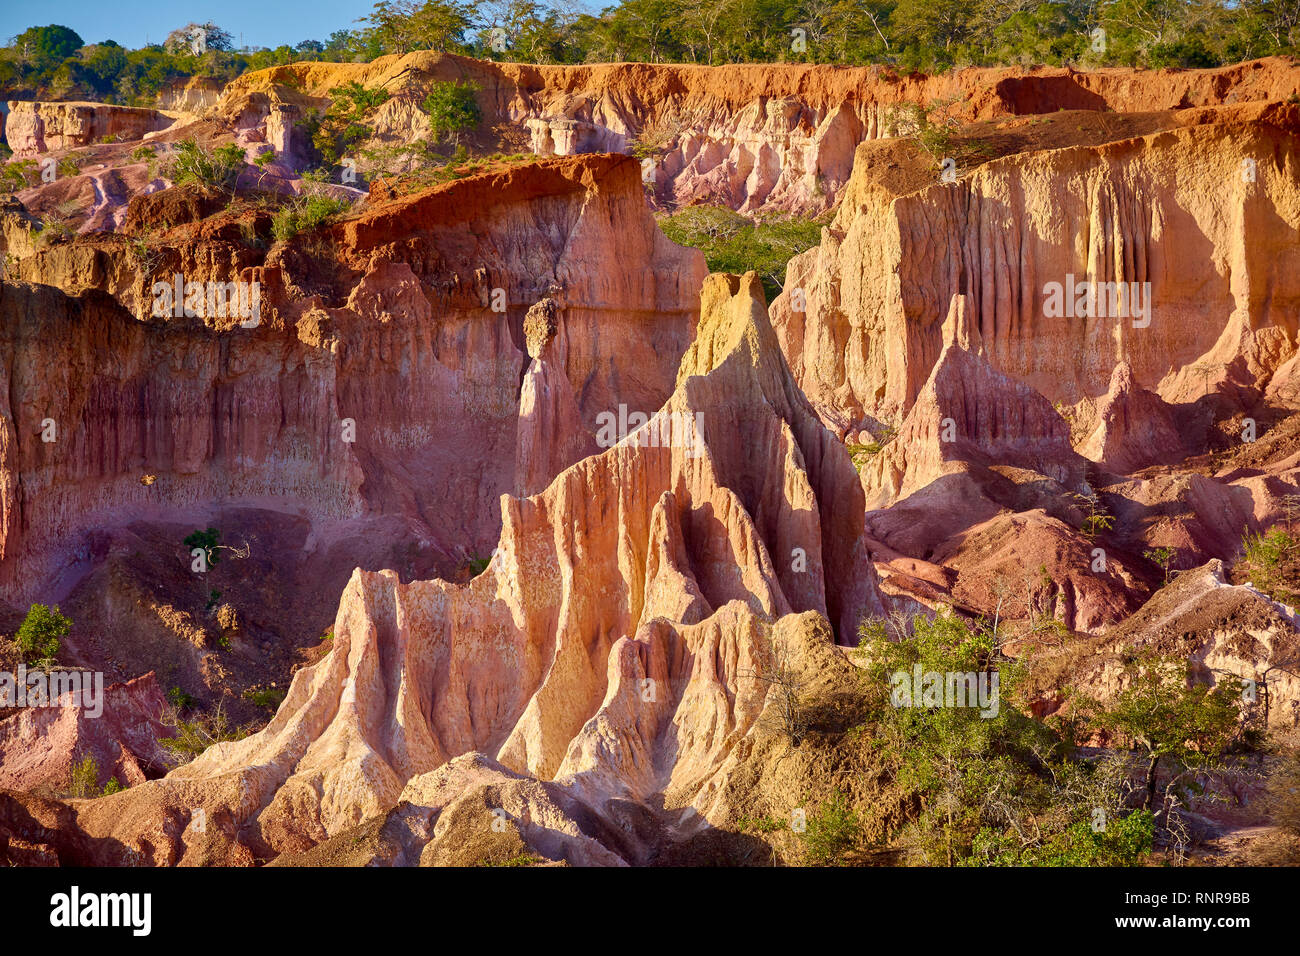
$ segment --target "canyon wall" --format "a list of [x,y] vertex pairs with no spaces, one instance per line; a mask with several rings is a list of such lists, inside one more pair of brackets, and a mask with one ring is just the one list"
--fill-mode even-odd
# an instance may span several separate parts
[[1069,69],[967,69],[938,76],[902,75],[877,67],[848,68],[802,64],[723,65],[615,64],[552,66],[500,63],[421,52],[356,64],[301,63],[245,74],[230,83],[218,108],[228,117],[250,125],[285,103],[300,109],[324,108],[332,88],[353,80],[394,94],[374,115],[380,141],[409,142],[428,134],[428,119],[417,106],[429,81],[461,80],[476,85],[484,132],[504,123],[527,130],[529,150],[542,155],[629,150],[636,139],[654,148],[646,177],[655,198],[666,203],[718,202],[744,212],[777,211],[819,212],[831,208],[848,184],[857,143],[910,130],[906,105],[938,106],[943,115],[963,122],[1062,110],[1149,111],[1252,101],[1281,100],[1300,91],[1300,69],[1286,59],[1261,60],[1213,70],[1144,73],[1115,69],[1081,72]]
[[102,142],[107,136],[125,140],[139,140],[148,133],[162,130],[172,125],[178,116],[154,109],[106,105],[99,103],[9,101],[4,124],[4,140],[17,158],[28,158],[53,151],[72,149]]
[[[1115,143],[1004,156],[957,178],[898,195],[863,172],[851,185],[820,246],[791,260],[784,294],[773,303],[772,318],[800,385],[828,422],[845,431],[902,420],[940,355],[943,322],[958,307],[988,363],[1058,403],[1095,403],[1107,393],[1116,364],[1126,363],[1135,382],[1170,401],[1190,401],[1222,381],[1257,387],[1293,352],[1300,312],[1300,201],[1299,108],[1277,105],[1209,111],[1194,124]],[[1072,283],[1147,283],[1149,315],[1052,315],[1049,285]]]
[[[863,615],[883,612],[862,536],[862,500],[849,456],[798,395],[768,323],[759,281],[753,276],[711,276],[703,287],[699,336],[683,358],[674,393],[651,420],[616,446],[567,468],[538,496],[501,498],[501,538],[487,569],[467,585],[438,580],[401,583],[393,572],[354,572],[340,603],[330,655],[299,673],[273,721],[253,738],[217,745],[163,779],[138,785],[125,797],[85,804],[77,823],[109,845],[135,848],[142,863],[175,863],[199,852],[204,840],[188,824],[200,810],[232,840],[262,853],[300,852],[397,805],[430,785],[424,774],[460,772],[463,755],[498,779],[518,774],[554,782],[590,812],[616,823],[628,800],[663,806],[664,819],[701,826],[717,796],[710,784],[754,728],[761,713],[780,704],[771,677],[807,640],[829,645],[828,611],[845,637]],[[661,425],[677,416],[702,423],[698,442],[681,442]],[[168,830],[141,830],[141,820],[176,820]]]
[[[635,162],[614,156],[552,161],[377,204],[360,217],[338,223],[326,240],[339,260],[325,270],[301,241],[282,246],[268,259],[235,239],[180,233],[158,251],[152,270],[143,269],[124,236],[40,249],[19,262],[23,279],[60,286],[6,284],[0,296],[0,584],[12,602],[45,593],[60,573],[86,569],[92,532],[195,510],[209,502],[301,509],[323,521],[397,515],[438,551],[448,572],[459,555],[489,552],[499,530],[498,497],[514,489],[520,432],[541,427],[520,416],[520,387],[528,363],[547,362],[579,410],[578,426],[595,435],[598,415],[622,404],[644,412],[658,407],[671,390],[676,366],[692,335],[703,257],[666,241],[644,207]],[[151,317],[153,280],[169,283],[177,272],[187,281],[257,281],[261,290],[260,323],[244,329],[236,318]],[[556,326],[575,348],[535,360],[524,353],[525,312],[543,298],[553,303]],[[547,460],[541,481],[575,460],[584,446],[569,441],[574,459]],[[535,442],[563,446],[571,436],[541,432]],[[642,269],[617,269],[614,262],[642,262]]]

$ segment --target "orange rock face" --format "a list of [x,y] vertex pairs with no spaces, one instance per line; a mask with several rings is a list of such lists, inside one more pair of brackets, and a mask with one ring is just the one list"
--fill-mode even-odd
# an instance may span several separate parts
[[[759,782],[801,799],[821,740],[791,725],[792,686],[825,693],[820,701],[851,716],[865,697],[846,649],[866,619],[942,613],[993,621],[1000,654],[1049,650],[1054,681],[1030,705],[1037,717],[1059,709],[1063,685],[1102,696],[1118,691],[1119,662],[1136,647],[1194,662],[1194,675],[1272,673],[1300,654],[1295,610],[1242,581],[1244,534],[1290,526],[1300,496],[1300,71],[1289,60],[1260,61],[1215,71],[960,70],[938,78],[804,65],[717,68],[616,64],[571,67],[487,63],[420,52],[366,64],[296,64],[244,76],[219,93],[201,83],[168,92],[182,109],[213,107],[162,137],[210,126],[252,155],[270,146],[281,156],[276,188],[292,189],[304,116],[343,81],[415,92],[430,79],[468,78],[477,88],[483,123],[475,138],[504,124],[538,159],[485,161],[474,173],[408,194],[402,179],[375,183],[355,208],[288,240],[266,210],[225,208],[224,196],[148,182],[142,164],[94,170],[0,206],[0,240],[9,255],[0,300],[0,622],[8,631],[31,600],[61,601],[77,620],[64,652],[112,674],[157,670],[163,685],[273,717],[257,733],[216,743],[160,778],[161,700],[153,675],[110,688],[113,718],[101,725],[74,708],[33,709],[0,720],[0,861],[174,866],[175,864],[478,865],[531,859],[600,866],[673,862],[696,839],[741,836]],[[757,275],[707,274],[703,253],[671,244],[655,225],[655,203],[718,202],[747,213],[838,208],[819,244],[792,259],[770,312]],[[38,105],[10,120],[25,150],[70,144],[101,119]],[[252,316],[159,306],[176,282],[240,284],[257,292]],[[111,796],[47,801],[29,791],[52,787],[87,750],[132,787]],[[410,144],[428,131],[416,96],[392,96],[373,115],[376,144]],[[39,219],[73,197],[92,197],[82,236],[43,236]],[[957,133],[930,155],[909,104],[950,110]],[[1267,725],[1291,728],[1300,719],[1300,686],[1288,677],[1272,685]],[[217,551],[192,546],[195,530],[221,528]],[[618,153],[651,144],[645,165]]]
[[[871,420],[898,422],[912,405],[943,348],[942,328],[956,297],[962,297],[965,321],[979,336],[989,363],[1056,402],[1094,404],[1107,393],[1115,365],[1126,362],[1136,383],[1169,401],[1194,400],[1219,381],[1258,386],[1291,354],[1300,289],[1296,284],[1296,150],[1297,108],[1278,105],[1173,117],[1168,131],[1108,144],[1004,156],[954,178],[901,194],[874,179],[860,150],[860,181],[850,187],[823,244],[791,261],[784,295],[773,304],[773,320],[801,387],[828,420],[852,430]],[[1111,308],[1069,308],[1058,294],[1068,282],[1079,297],[1114,283],[1137,284],[1149,316]],[[802,312],[791,306],[797,288]]]
[[141,139],[147,133],[163,130],[172,125],[176,117],[153,109],[107,105],[96,103],[10,101],[4,125],[5,142],[19,158],[32,157],[52,151],[83,147],[110,137],[133,140]]
[[[1179,109],[1193,92],[1201,106],[1284,99],[1300,90],[1300,70],[1284,59],[1263,60],[1221,69],[1163,75],[1120,70],[1077,71],[1062,69],[969,69],[934,77],[900,76],[889,70],[789,64],[719,66],[620,64],[559,66],[495,63],[417,51],[361,64],[303,63],[245,74],[229,84],[218,108],[248,124],[284,104],[319,108],[335,86],[351,81],[393,89],[395,84],[452,79],[475,84],[485,129],[506,122],[526,129],[531,150],[541,156],[630,150],[634,140],[658,144],[647,177],[657,198],[675,203],[711,202],[746,211],[820,211],[830,208],[845,192],[858,143],[906,131],[902,110],[910,104],[959,103],[955,116],[967,120],[1082,109],[1126,112]],[[409,142],[427,132],[428,120],[413,104],[416,98],[393,98],[379,109],[375,124],[382,140]]]

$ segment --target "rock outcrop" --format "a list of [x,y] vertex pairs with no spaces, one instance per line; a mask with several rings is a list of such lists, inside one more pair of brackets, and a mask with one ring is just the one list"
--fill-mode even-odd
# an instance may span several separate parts
[[[75,707],[31,708],[0,721],[0,862],[112,865],[650,865],[769,852],[741,822],[803,804],[811,775],[867,756],[836,742],[863,727],[861,673],[846,653],[865,618],[941,613],[994,620],[992,638],[1050,683],[1032,709],[1051,713],[1067,683],[1107,695],[1135,644],[1192,660],[1198,681],[1232,673],[1266,684],[1272,727],[1299,722],[1297,616],[1226,569],[1248,534],[1290,519],[1300,492],[1298,159],[1300,68],[1276,59],[1211,71],[960,70],[938,77],[812,66],[518,65],[417,52],[358,64],[300,64],[167,91],[186,116],[165,131],[119,124],[122,134],[164,143],[190,135],[276,158],[255,184],[281,196],[302,190],[303,118],[348,80],[393,93],[371,115],[375,146],[407,146],[429,131],[418,101],[432,79],[474,84],[483,122],[466,137],[478,154],[530,145],[538,160],[482,159],[447,183],[410,192],[411,178],[327,190],[355,207],[289,239],[269,211],[156,179],[125,144],[98,144],[83,171],[0,206],[0,624],[12,632],[30,600],[58,601],[75,621],[61,653],[134,682],[111,687],[103,723]],[[757,275],[706,275],[704,256],[665,239],[651,205],[718,202],[746,213],[838,209],[816,248],[794,258],[770,315]],[[165,773],[159,684],[270,722]],[[36,105],[11,125],[27,151],[67,149],[92,135],[99,114]],[[46,800],[86,754],[130,789],[95,799]],[[257,290],[252,314],[185,308],[175,282]],[[74,201],[86,214],[56,234],[41,223]],[[882,800],[883,763],[853,781]],[[818,706],[794,715],[794,688]]]
[[1113,373],[1109,390],[1097,405],[1097,427],[1080,448],[1082,455],[1118,473],[1127,474],[1152,465],[1176,463],[1187,457],[1190,449],[1182,436],[1172,407],[1151,391],[1137,386],[1127,365],[1120,362]]
[[102,699],[96,693],[81,699],[73,691],[60,697],[57,702],[27,707],[0,721],[0,789],[62,789],[67,786],[74,766],[89,757],[94,761],[99,778],[92,783],[101,787],[113,779],[126,788],[163,775],[176,761],[158,742],[172,733],[161,721],[167,704],[152,672],[128,682],[104,686]]
[[893,439],[864,469],[863,483],[874,495],[868,504],[880,508],[925,486],[956,469],[961,470],[969,464],[1026,469],[1047,477],[1067,489],[1080,490],[1084,476],[1084,462],[1070,444],[1070,428],[1047,400],[1031,388],[995,370],[980,356],[953,344],[946,347]]
[[[501,499],[502,535],[488,568],[467,585],[438,580],[402,583],[393,572],[355,572],[339,605],[331,654],[300,673],[268,728],[244,741],[217,745],[164,779],[134,788],[113,811],[115,796],[87,805],[78,825],[129,846],[144,846],[137,806],[182,822],[169,837],[149,833],[150,862],[176,862],[197,845],[186,827],[198,810],[259,853],[298,853],[400,805],[444,807],[461,771],[487,774],[498,789],[519,774],[562,785],[568,796],[527,783],[552,812],[571,820],[590,810],[607,822],[664,803],[661,826],[689,828],[710,803],[708,782],[769,705],[771,660],[786,644],[833,640],[823,614],[852,628],[863,614],[883,611],[862,537],[862,497],[848,455],[798,395],[768,323],[758,279],[711,276],[703,292],[699,335],[682,360],[675,392],[650,421],[601,454],[568,467],[539,496]],[[550,850],[573,861],[605,859],[574,830],[551,837]],[[452,767],[455,757],[486,753],[500,768],[479,758]],[[522,828],[530,847],[547,853],[545,841]],[[604,846],[626,859],[647,848]],[[700,431],[685,436],[668,425],[685,421]],[[477,825],[484,833],[493,821],[486,804]]]
[[[857,171],[821,246],[791,260],[784,294],[773,303],[773,321],[802,388],[827,421],[844,432],[882,421],[898,423],[912,406],[940,356],[943,324],[958,296],[990,364],[1054,401],[1086,410],[1107,394],[1116,364],[1127,364],[1134,382],[1170,402],[1195,400],[1222,382],[1258,388],[1292,352],[1300,306],[1296,144],[1300,107],[1277,104],[1186,112],[1171,118],[1168,130],[1110,143],[1004,155],[945,182],[898,190],[872,160],[874,143],[859,147]],[[1095,289],[1098,308],[1089,308],[1084,296]],[[1126,300],[1110,284],[1129,283]]]
[[1300,623],[1292,609],[1278,604],[1249,585],[1230,585],[1221,561],[1213,560],[1203,566],[1180,573],[1135,615],[1084,647],[1071,650],[1074,655],[1087,651],[1075,668],[1078,689],[1103,700],[1123,688],[1123,663],[1135,653],[1153,653],[1190,661],[1192,679],[1211,685],[1228,678],[1249,682],[1243,698],[1254,715],[1271,729],[1290,728],[1300,723]]
[[104,141],[106,137],[128,140],[140,140],[148,133],[165,129],[175,122],[177,115],[154,109],[81,102],[46,102],[10,101],[5,119],[4,135],[6,143],[18,158],[32,157],[53,151],[72,149]]

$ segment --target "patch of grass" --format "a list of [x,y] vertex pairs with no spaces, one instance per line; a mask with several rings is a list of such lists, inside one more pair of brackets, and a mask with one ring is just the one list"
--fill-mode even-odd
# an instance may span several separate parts
[[754,818],[740,818],[737,822],[737,829],[743,833],[769,834],[782,831],[788,828],[788,823],[769,815],[766,815]]
[[215,743],[237,741],[249,735],[248,728],[231,726],[220,703],[211,715],[196,714],[187,719],[175,711],[164,715],[162,723],[174,731],[174,736],[159,738],[159,744],[178,758],[180,763],[186,763],[194,759]]
[[791,217],[753,221],[722,206],[692,206],[659,218],[659,226],[668,238],[681,245],[697,248],[704,252],[710,271],[741,274],[752,269],[760,275],[769,302],[782,292],[786,267],[791,258],[820,243],[822,225],[820,220]]
[[524,853],[500,862],[494,862],[488,859],[481,860],[478,865],[486,867],[525,867],[539,865],[546,861],[542,858],[533,854]]
[[251,702],[257,706],[267,708],[273,711],[277,709],[286,696],[285,691],[272,687],[266,688],[248,688],[242,693],[242,698]]
[[845,856],[857,843],[861,826],[847,799],[841,792],[836,791],[820,805],[817,812],[807,817],[805,830],[799,834],[803,842],[808,862],[816,866],[836,865],[843,862]]
[[276,241],[285,241],[303,232],[310,231],[350,208],[350,203],[323,195],[309,195],[295,200],[274,214],[272,221],[272,235]]

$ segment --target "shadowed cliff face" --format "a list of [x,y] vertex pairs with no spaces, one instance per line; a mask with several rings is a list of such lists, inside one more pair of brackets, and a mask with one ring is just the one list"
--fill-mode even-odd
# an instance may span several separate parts
[[[670,388],[677,360],[689,341],[702,269],[699,254],[674,247],[658,233],[640,201],[635,163],[600,160],[539,167],[534,176],[555,178],[538,197],[526,176],[457,184],[422,198],[383,205],[339,228],[327,279],[294,248],[238,274],[262,284],[262,322],[249,330],[232,320],[162,317],[136,318],[150,309],[149,277],[140,275],[124,242],[61,249],[24,260],[24,277],[104,290],[73,297],[43,285],[4,287],[3,448],[6,482],[0,521],[0,556],[8,593],[15,599],[41,591],[82,544],[83,535],[154,515],[200,510],[209,502],[263,502],[330,520],[399,515],[436,545],[446,568],[457,551],[488,551],[499,527],[495,499],[515,486],[520,382],[526,367],[522,313],[542,297],[556,303],[557,323],[571,347],[546,359],[576,398],[581,426],[596,431],[596,415],[623,402],[638,409],[658,407]],[[151,276],[171,280],[173,262],[188,282],[222,275],[221,265],[252,255],[234,243],[197,239],[156,266]],[[645,352],[622,373],[611,361],[621,343],[640,340]],[[612,261],[646,263],[632,274],[611,274]],[[42,421],[52,420],[54,441],[42,441]]]

